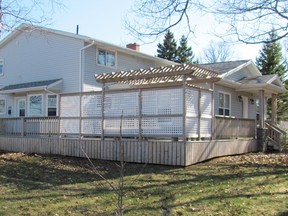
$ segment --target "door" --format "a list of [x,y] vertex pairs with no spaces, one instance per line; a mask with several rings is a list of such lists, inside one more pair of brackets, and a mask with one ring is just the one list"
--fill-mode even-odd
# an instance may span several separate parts
[[243,102],[243,109],[242,107],[243,113],[243,118],[248,118],[248,97],[242,96]]
[[24,98],[20,98],[18,99],[17,100],[17,109],[16,113],[17,117],[25,117],[26,115],[26,99]]

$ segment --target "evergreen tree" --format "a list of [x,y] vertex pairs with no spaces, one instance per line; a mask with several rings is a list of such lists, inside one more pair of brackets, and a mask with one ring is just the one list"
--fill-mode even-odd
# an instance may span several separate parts
[[[271,37],[266,41],[275,41],[275,42],[265,42],[258,58],[256,60],[256,64],[258,68],[263,75],[276,74],[280,77],[281,81],[285,84],[286,88],[288,87],[287,72],[287,66],[285,61],[283,60],[281,46],[279,42],[274,40],[278,37],[273,29],[269,35]],[[282,94],[278,95],[277,111],[278,119],[287,119],[288,117],[287,115],[288,111],[288,96],[287,92]],[[271,114],[271,99],[269,99],[268,102],[268,114]]]
[[196,63],[196,61],[193,61],[195,57],[193,51],[192,52],[192,47],[188,47],[187,41],[187,37],[186,37],[183,35],[180,40],[180,44],[177,50],[177,57],[176,62],[181,63]]
[[156,46],[158,47],[157,52],[157,57],[158,57],[169,60],[174,61],[178,60],[177,59],[177,43],[174,37],[174,34],[169,30],[168,30],[164,37],[163,44],[160,43]]

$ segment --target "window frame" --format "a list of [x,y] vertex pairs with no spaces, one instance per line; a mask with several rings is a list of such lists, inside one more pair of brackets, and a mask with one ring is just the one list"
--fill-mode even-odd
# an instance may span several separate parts
[[[54,116],[58,116],[58,110],[59,98],[57,94],[47,94],[46,97],[46,116],[50,116],[47,114],[49,114],[49,110],[47,109],[51,108],[55,108],[53,107],[49,107],[49,103],[48,102],[49,96],[56,96],[56,115]],[[51,117],[53,117],[52,115]]]
[[[43,116],[44,112],[43,113],[44,107],[44,95],[42,94],[29,94],[28,97],[28,101],[27,108],[28,114],[27,112],[28,116],[29,117],[39,117]],[[30,106],[30,98],[34,96],[40,96],[42,97],[41,110],[41,114],[38,116],[31,116],[30,109],[31,111]]]
[[5,66],[4,59],[0,59],[0,69],[1,67],[2,64],[2,71],[0,70],[0,77],[3,76],[4,76]]
[[7,112],[7,98],[4,96],[0,96],[0,101],[3,100],[4,102],[4,108],[2,113],[1,110],[0,108],[0,115],[5,115]]
[[[231,93],[222,91],[219,91],[218,94],[218,115],[223,116],[231,116]],[[226,102],[225,104],[225,97],[226,95],[229,96],[229,106],[227,109],[225,106]],[[223,94],[223,106],[220,106],[220,94]],[[224,110],[223,111],[223,114],[220,114],[220,109]],[[226,110],[230,111],[229,112],[229,115],[226,115]]]
[[[116,68],[117,66],[117,52],[112,50],[107,49],[99,47],[99,48],[96,49],[96,61],[97,65],[103,66],[105,67]],[[102,64],[100,63],[98,57],[99,59],[99,51],[104,51],[105,53],[105,64]],[[109,60],[108,55],[109,54],[110,54],[113,53],[114,55],[114,65],[110,65],[108,61]]]

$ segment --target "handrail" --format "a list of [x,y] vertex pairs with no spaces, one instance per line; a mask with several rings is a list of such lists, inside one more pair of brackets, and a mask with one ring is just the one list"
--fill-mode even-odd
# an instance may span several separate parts
[[287,134],[287,132],[283,130],[276,125],[271,122],[267,121],[264,123],[267,123],[265,124],[269,126],[278,132],[283,134]]

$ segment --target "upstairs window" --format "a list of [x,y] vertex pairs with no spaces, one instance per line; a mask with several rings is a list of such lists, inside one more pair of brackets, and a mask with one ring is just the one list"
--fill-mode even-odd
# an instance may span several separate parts
[[230,101],[231,95],[226,93],[219,93],[219,115],[226,116],[230,116],[231,114]]
[[115,67],[116,65],[116,56],[115,52],[109,51],[102,49],[98,49],[97,56],[97,63],[101,65],[112,67]]
[[0,76],[3,76],[4,74],[4,60],[2,59],[0,59]]

